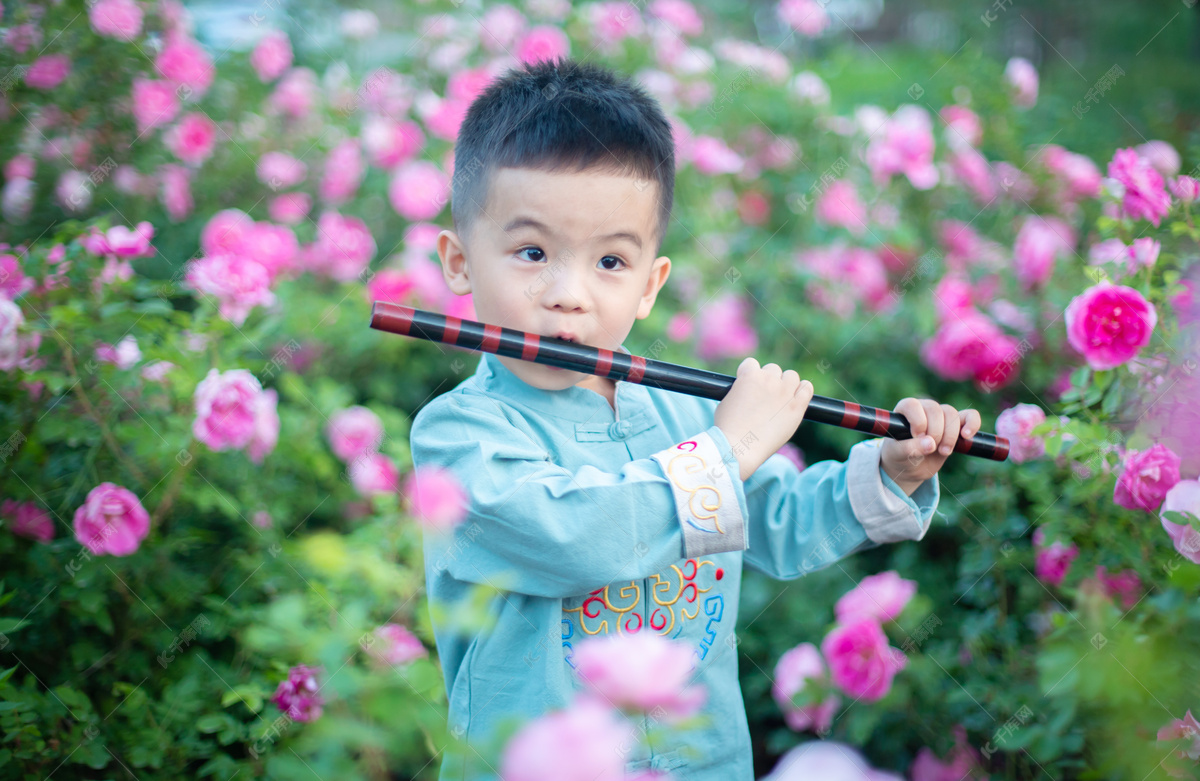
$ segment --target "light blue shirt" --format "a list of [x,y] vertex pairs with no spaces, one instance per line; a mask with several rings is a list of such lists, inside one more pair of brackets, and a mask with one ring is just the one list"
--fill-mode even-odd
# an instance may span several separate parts
[[[740,480],[735,448],[713,421],[718,401],[617,381],[614,410],[602,395],[580,386],[554,392],[529,386],[490,353],[482,353],[474,374],[418,411],[410,435],[414,466],[450,469],[468,495],[465,520],[450,533],[424,535],[427,595],[449,702],[448,727],[463,743],[446,751],[439,779],[495,779],[504,738],[526,720],[566,706],[580,686],[572,664],[573,647],[589,637],[616,632],[653,631],[694,646],[693,682],[705,685],[707,726],[680,733],[679,744],[651,751],[639,743],[628,753],[627,770],[676,768],[691,781],[753,781],[750,737],[738,677],[735,629],[743,564],[777,579],[791,580],[877,544],[924,537],[940,495],[936,475],[907,496],[879,467],[880,439],[852,446],[847,462],[820,461],[801,471],[783,455],[772,455],[747,481]],[[639,732],[655,727],[653,717],[638,717]]]

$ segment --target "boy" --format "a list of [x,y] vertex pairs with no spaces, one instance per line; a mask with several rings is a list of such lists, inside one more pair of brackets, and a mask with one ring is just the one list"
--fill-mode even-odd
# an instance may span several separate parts
[[[854,445],[846,462],[824,461],[800,471],[777,451],[798,428],[814,390],[794,372],[746,358],[726,399],[714,401],[484,353],[473,376],[419,410],[410,430],[414,465],[449,468],[468,493],[466,519],[450,536],[425,535],[426,578],[436,641],[448,688],[450,729],[468,744],[463,756],[446,753],[440,778],[496,777],[497,729],[566,706],[580,685],[573,675],[572,647],[586,638],[613,632],[652,631],[695,646],[694,681],[706,686],[709,727],[687,733],[688,746],[634,750],[626,768],[665,770],[692,781],[753,779],[751,751],[733,640],[743,562],[778,579],[793,579],[867,547],[924,536],[940,494],[936,476],[958,437],[980,430],[980,414],[910,397],[896,406],[912,425],[914,440],[872,440]],[[456,295],[472,294],[477,320],[629,353],[622,345],[636,319],[647,318],[672,264],[658,252],[670,220],[675,166],[672,130],[657,103],[637,87],[601,68],[568,60],[529,66],[493,82],[470,107],[457,138],[452,204],[455,231],[443,231],[436,242],[445,280]],[[486,627],[461,618],[477,585],[499,589],[482,608]]]

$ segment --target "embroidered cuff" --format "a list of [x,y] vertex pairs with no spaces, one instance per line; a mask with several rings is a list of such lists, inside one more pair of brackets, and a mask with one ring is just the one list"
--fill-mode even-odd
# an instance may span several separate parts
[[660,465],[672,488],[677,513],[684,536],[684,556],[688,558],[724,552],[745,550],[748,546],[743,516],[730,469],[737,468],[736,457],[730,451],[729,462],[724,461],[717,441],[708,431],[650,456]]
[[907,496],[880,468],[882,438],[857,443],[851,450],[847,463],[847,483],[850,502],[855,515],[871,540],[879,544],[922,539],[928,530],[940,494],[937,475],[918,486],[911,496]]

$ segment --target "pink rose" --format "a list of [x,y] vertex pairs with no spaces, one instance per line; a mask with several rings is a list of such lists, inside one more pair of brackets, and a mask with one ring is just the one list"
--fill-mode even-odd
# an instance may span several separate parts
[[144,379],[151,382],[163,382],[168,372],[175,367],[174,363],[163,360],[151,363],[143,367],[139,375]]
[[348,475],[355,489],[364,496],[392,493],[398,490],[400,479],[398,470],[393,460],[385,455],[373,452],[366,452],[355,457],[348,465]]
[[150,517],[137,496],[125,488],[110,482],[102,482],[88,492],[84,502],[75,512],[73,525],[76,539],[94,554],[107,554],[117,556],[125,556],[134,553],[150,530]]
[[690,644],[673,640],[648,631],[639,631],[634,633],[614,633],[601,637],[587,639],[575,646],[572,660],[580,680],[587,688],[615,706],[645,712],[661,709],[669,722],[696,714],[705,701],[707,693],[703,685],[688,686],[696,660],[695,652]]
[[636,38],[644,33],[644,25],[640,10],[631,3],[612,0],[592,3],[585,7],[593,36],[602,49],[609,52],[615,51],[618,43],[626,38]]
[[155,59],[156,70],[164,78],[178,86],[187,88],[186,96],[197,98],[201,97],[212,83],[215,73],[215,69],[209,56],[197,42],[184,34],[171,33],[166,36],[166,43]]
[[1058,256],[1072,254],[1077,239],[1074,230],[1059,218],[1028,215],[1024,219],[1015,241],[1013,252],[1016,276],[1027,291],[1045,283],[1053,274],[1055,260]]
[[366,298],[368,302],[380,300],[399,304],[404,303],[414,289],[414,285],[408,274],[400,269],[384,268],[373,275],[366,287]]
[[283,713],[293,720],[303,722],[312,722],[322,714],[324,701],[319,692],[320,687],[316,680],[316,675],[320,672],[320,668],[304,665],[298,665],[291,668],[286,679],[280,682],[271,699]]
[[977,147],[982,139],[983,129],[981,121],[978,115],[968,107],[956,104],[951,104],[943,107],[939,113],[946,125],[944,132],[947,143],[950,148]]
[[270,454],[277,445],[280,425],[277,409],[278,393],[273,389],[267,389],[257,396],[252,434],[247,446],[247,455],[254,464],[261,464],[266,456]]
[[966,730],[959,724],[955,728],[956,742],[942,762],[928,746],[921,748],[910,770],[912,781],[963,781],[980,777],[980,753],[970,745],[967,739]]
[[1045,536],[1043,529],[1039,528],[1034,532],[1033,539],[1035,550],[1035,574],[1040,580],[1056,587],[1060,585],[1070,569],[1072,563],[1079,553],[1078,547],[1072,543],[1068,546],[1057,540],[1049,546],[1044,546]]
[[100,35],[123,41],[132,41],[141,32],[143,20],[143,11],[139,4],[133,0],[99,0],[95,4],[90,6],[88,10],[89,20],[93,30]]
[[142,354],[133,335],[126,335],[115,347],[107,344],[100,344],[96,350],[96,358],[99,362],[114,364],[120,369],[128,369],[141,360]]
[[1200,480],[1180,480],[1167,493],[1160,511],[1160,520],[1164,529],[1168,534],[1177,552],[1194,563],[1200,564],[1200,533],[1189,523],[1176,523],[1168,519],[1166,513],[1177,512],[1193,518],[1200,518]]
[[335,454],[344,461],[350,461],[360,454],[378,451],[384,437],[383,423],[378,416],[368,408],[356,405],[339,411],[330,416],[325,432]]
[[194,204],[190,188],[190,180],[187,169],[181,166],[173,164],[164,164],[160,166],[158,174],[161,182],[160,199],[172,222],[179,222],[186,218],[192,211]]
[[313,246],[309,269],[315,273],[322,273],[338,281],[347,282],[356,278],[366,270],[377,249],[376,243],[365,223],[361,219],[341,215],[335,211],[325,211],[317,222],[317,239]]
[[319,90],[316,74],[310,68],[290,68],[276,86],[269,99],[269,104],[274,111],[280,111],[289,115],[294,119],[302,119],[308,116],[317,97]]
[[1173,178],[1170,184],[1171,191],[1181,202],[1188,203],[1194,202],[1200,194],[1200,181],[1190,176],[1185,176],[1181,175]]
[[64,81],[71,72],[71,60],[64,54],[51,54],[39,57],[25,70],[25,80],[27,85],[33,88],[47,91],[56,87]]
[[826,29],[830,20],[822,4],[816,0],[781,0],[776,7],[777,15],[784,23],[796,31],[808,37],[817,37]]
[[340,142],[330,152],[325,161],[323,176],[319,185],[320,198],[331,204],[340,204],[353,197],[361,184],[365,171],[365,165],[362,158],[359,141],[351,137]]
[[950,164],[955,177],[970,192],[979,204],[985,207],[991,204],[996,196],[995,178],[989,162],[978,150],[965,146],[961,146],[950,153]]
[[1137,266],[1152,268],[1157,261],[1161,248],[1160,241],[1147,237],[1134,239],[1129,248],[1128,252],[1133,264]]
[[247,370],[235,369],[221,372],[213,367],[197,386],[194,393],[194,404],[196,415],[192,426],[193,435],[212,450],[217,452],[247,447],[256,436],[261,403],[259,397],[264,392],[257,378]]
[[1181,164],[1181,160],[1178,152],[1170,143],[1160,140],[1150,140],[1133,148],[1164,177],[1172,176],[1178,173]]
[[1072,204],[1083,198],[1092,198],[1101,194],[1102,176],[1094,161],[1084,155],[1073,153],[1058,145],[1047,145],[1039,152],[1039,157],[1046,170],[1054,176],[1057,183],[1057,194]]
[[666,334],[669,339],[676,342],[683,342],[690,338],[694,329],[693,316],[686,312],[678,312],[672,316],[667,325]]
[[786,722],[791,729],[800,732],[811,729],[818,733],[829,731],[834,713],[841,703],[841,698],[833,693],[821,702],[798,707],[793,704],[794,697],[805,689],[808,680],[823,681],[827,679],[826,668],[817,648],[810,643],[802,643],[784,653],[778,661],[774,669],[772,695],[784,714]]
[[1031,431],[1046,420],[1045,412],[1038,405],[1021,403],[1001,412],[996,421],[996,434],[1009,440],[1010,445],[1009,458],[1017,463],[1039,458],[1045,454],[1045,442],[1043,438],[1031,435]]
[[292,192],[282,194],[272,199],[268,205],[268,216],[274,221],[291,225],[299,224],[311,210],[312,200],[308,194],[303,192]]
[[168,149],[180,159],[186,163],[197,165],[212,155],[215,146],[217,126],[207,115],[199,112],[192,112],[183,116],[179,123],[164,133],[163,140]]
[[1157,311],[1136,289],[1102,281],[1071,300],[1065,312],[1065,319],[1069,343],[1083,356],[1094,370],[1111,369],[1132,359],[1149,341],[1157,322]]
[[1105,593],[1110,597],[1114,596],[1118,597],[1124,609],[1129,610],[1141,599],[1142,582],[1134,569],[1126,569],[1119,573],[1110,575],[1105,566],[1097,565],[1095,573],[1095,580],[1100,583]]
[[702,310],[697,333],[697,355],[701,360],[710,361],[733,357],[741,358],[753,352],[758,346],[757,336],[749,319],[749,306],[746,301],[733,293],[724,293],[708,303]]
[[132,112],[136,122],[139,136],[150,129],[170,122],[177,114],[180,108],[180,103],[174,85],[165,80],[151,80],[139,77],[133,79],[132,96]]
[[814,211],[815,219],[830,225],[844,227],[856,235],[863,235],[867,228],[866,209],[852,183],[847,180],[836,180],[828,185],[824,191],[817,198]]
[[1195,766],[1195,760],[1200,759],[1200,724],[1191,713],[1189,708],[1183,719],[1174,719],[1158,730],[1156,737],[1159,742],[1187,740],[1183,747],[1172,752],[1172,758],[1178,760],[1192,760],[1192,763],[1183,763],[1173,762],[1166,767],[1167,771],[1175,777],[1187,777],[1191,775],[1187,765]]
[[393,666],[404,665],[416,659],[428,657],[428,651],[417,637],[403,625],[392,623],[387,623],[376,628],[371,639],[367,641],[367,650],[371,657],[381,663]]
[[835,611],[838,621],[844,624],[861,617],[869,617],[877,622],[882,623],[895,619],[916,592],[918,583],[900,577],[895,571],[890,570],[865,577],[855,587],[839,598],[835,606]]
[[425,146],[425,137],[419,125],[413,121],[399,122],[386,116],[371,116],[363,122],[362,140],[372,164],[385,169],[390,169],[413,158]]
[[1163,218],[1170,210],[1171,198],[1164,188],[1163,176],[1154,167],[1133,148],[1124,148],[1116,151],[1108,167],[1108,175],[1119,182],[1124,189],[1122,205],[1125,216],[1134,219],[1147,219],[1157,227]]
[[1038,93],[1039,81],[1037,71],[1029,61],[1020,57],[1013,57],[1007,63],[1004,73],[1004,77],[1011,91],[1014,104],[1022,108],[1030,108],[1036,104]]
[[903,173],[915,189],[928,190],[939,182],[939,173],[933,162],[935,142],[928,112],[923,108],[914,104],[902,105],[890,118],[885,119],[883,128],[873,134],[864,158],[877,184],[886,184],[896,173]]
[[189,263],[185,278],[186,283],[197,292],[212,296],[217,300],[220,316],[237,326],[241,326],[255,305],[269,306],[277,300],[271,288],[271,272],[259,262],[248,256],[223,253],[215,255],[208,255]]
[[281,31],[273,30],[266,33],[257,43],[250,56],[250,63],[255,70],[261,82],[266,83],[275,79],[291,66],[293,59],[293,53],[288,36]]
[[235,252],[259,263],[267,269],[270,278],[273,282],[280,274],[293,268],[299,254],[299,244],[292,229],[267,222],[257,222],[245,233],[236,248]]
[[655,0],[648,6],[648,12],[655,18],[680,35],[693,37],[701,35],[704,27],[703,20],[694,5],[686,0]]
[[256,173],[258,180],[273,190],[291,187],[303,181],[307,172],[307,165],[286,152],[272,151],[263,154],[256,167]]
[[18,304],[5,297],[0,296],[0,371],[11,371],[19,365],[23,358],[25,342],[19,332],[20,327],[24,322],[23,314]]
[[822,653],[829,666],[832,682],[847,694],[870,702],[879,700],[890,691],[894,675],[906,665],[907,661],[903,653],[889,646],[887,638],[880,626],[872,618],[859,616],[850,623],[838,625],[826,635],[821,646]]
[[567,708],[540,716],[522,726],[504,748],[500,760],[500,776],[507,781],[623,781],[626,749],[635,738],[634,728],[613,709],[594,698],[580,696]]
[[526,20],[523,14],[511,5],[501,4],[490,7],[480,20],[480,39],[485,49],[494,54],[507,54],[509,49],[526,26]]
[[405,164],[396,171],[390,183],[388,193],[391,204],[398,214],[406,219],[414,221],[431,219],[440,213],[448,202],[450,195],[450,185],[448,177],[432,162],[421,160]]
[[14,255],[4,252],[0,257],[0,300],[7,298],[10,302],[18,298],[25,293],[34,289],[36,281],[26,276],[23,271],[19,259]]
[[16,154],[4,166],[3,172],[5,180],[10,180],[16,178],[23,178],[32,179],[35,173],[35,161],[29,154]]
[[1007,376],[995,371],[998,366],[1002,368],[1004,360],[1013,357],[1017,353],[1015,340],[1003,333],[992,320],[975,310],[960,309],[945,320],[934,335],[923,343],[920,352],[922,360],[927,366],[942,377],[958,381],[974,378],[978,381],[991,378],[1006,380]]
[[411,472],[405,480],[403,492],[408,501],[411,514],[418,523],[426,529],[436,531],[449,531],[466,517],[469,505],[469,499],[461,483],[452,471],[434,467],[418,467]]
[[744,166],[744,160],[721,139],[713,136],[703,135],[697,135],[692,139],[690,153],[690,160],[699,172],[709,175],[715,175],[740,172]]
[[13,534],[37,540],[43,543],[48,543],[54,536],[54,524],[48,513],[34,502],[17,502],[7,498],[0,507],[0,515],[9,521],[10,528]]
[[1114,502],[1123,507],[1143,510],[1149,513],[1157,512],[1167,494],[1180,480],[1180,457],[1163,444],[1155,444],[1145,451],[1131,450],[1126,451],[1122,460],[1123,471],[1117,481],[1114,491]]
[[201,248],[205,254],[212,255],[237,252],[246,234],[254,229],[254,220],[241,210],[236,208],[230,208],[216,212],[205,225],[201,232],[200,241]]

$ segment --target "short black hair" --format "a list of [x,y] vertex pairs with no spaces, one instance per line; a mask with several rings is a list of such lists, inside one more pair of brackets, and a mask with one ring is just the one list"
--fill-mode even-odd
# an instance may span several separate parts
[[570,170],[579,172],[593,168],[628,175],[645,183],[657,182],[659,207],[655,241],[660,250],[670,220],[675,176],[675,150],[672,129],[659,103],[635,82],[602,66],[563,59],[540,61],[511,69],[489,84],[471,104],[459,129],[455,146],[451,209],[455,229],[465,240],[484,207],[494,173],[498,168],[526,168],[551,172]]

